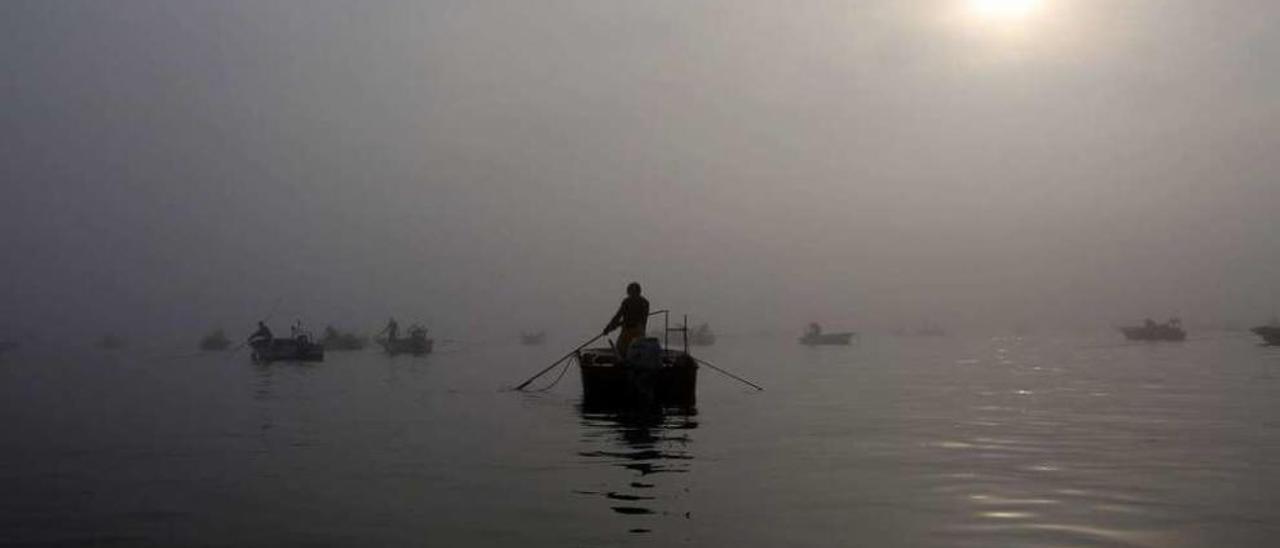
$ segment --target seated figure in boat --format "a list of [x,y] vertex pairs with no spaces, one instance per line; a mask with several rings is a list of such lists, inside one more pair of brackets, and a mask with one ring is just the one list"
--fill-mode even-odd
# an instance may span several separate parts
[[418,324],[414,324],[409,327],[407,333],[410,339],[417,340],[425,340],[428,330],[424,327]]
[[300,344],[306,345],[310,343],[310,334],[299,318],[291,327],[291,337]]
[[264,322],[259,321],[257,330],[247,338],[248,342],[252,345],[261,341],[269,343],[274,337],[270,329],[266,326]]
[[619,327],[622,328],[618,338],[617,349],[622,356],[626,356],[627,349],[633,341],[645,336],[647,321],[649,314],[649,302],[641,294],[641,286],[634,281],[627,285],[627,296],[621,303],[617,311],[601,334],[606,335]]

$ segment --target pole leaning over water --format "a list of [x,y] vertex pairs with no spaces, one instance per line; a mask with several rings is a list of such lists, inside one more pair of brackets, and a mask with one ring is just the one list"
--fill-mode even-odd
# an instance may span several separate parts
[[758,385],[722,369],[707,361],[697,358],[693,358],[695,361],[729,377],[739,381],[752,387],[762,392],[765,389]]
[[579,351],[601,338],[605,336],[605,333],[601,333],[577,347],[536,374],[513,389],[517,391],[523,390],[529,384],[572,356]]

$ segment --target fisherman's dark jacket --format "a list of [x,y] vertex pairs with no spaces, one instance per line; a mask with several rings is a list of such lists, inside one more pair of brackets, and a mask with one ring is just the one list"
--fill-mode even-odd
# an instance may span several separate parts
[[618,310],[610,322],[607,330],[611,330],[616,327],[620,326],[629,327],[642,327],[646,326],[650,307],[649,302],[643,296],[629,296],[622,301]]

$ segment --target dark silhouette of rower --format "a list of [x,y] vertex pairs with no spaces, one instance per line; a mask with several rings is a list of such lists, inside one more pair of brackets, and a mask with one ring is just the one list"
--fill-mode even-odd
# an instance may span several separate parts
[[398,338],[398,322],[394,318],[390,318],[383,332],[387,334],[388,341],[396,341]]
[[264,322],[259,321],[257,330],[249,336],[248,341],[251,344],[261,341],[270,342],[273,338],[273,334],[270,329],[266,326]]
[[617,348],[618,352],[625,356],[626,350],[634,340],[645,336],[650,307],[648,300],[641,296],[641,286],[635,282],[631,282],[627,287],[627,296],[621,303],[617,311],[601,334],[606,335],[618,327],[622,328],[618,337]]

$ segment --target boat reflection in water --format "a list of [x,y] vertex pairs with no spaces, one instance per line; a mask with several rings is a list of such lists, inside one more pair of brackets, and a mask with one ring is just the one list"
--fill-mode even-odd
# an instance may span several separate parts
[[688,482],[671,479],[690,472],[694,456],[690,449],[692,442],[690,431],[698,427],[694,407],[644,410],[624,409],[597,406],[578,405],[583,430],[582,447],[578,454],[586,465],[600,465],[625,474],[607,473],[607,479],[587,489],[575,489],[575,494],[601,498],[614,514],[628,517],[627,530],[632,533],[649,533],[661,518],[690,519],[689,512],[679,507],[680,500],[688,490]]

